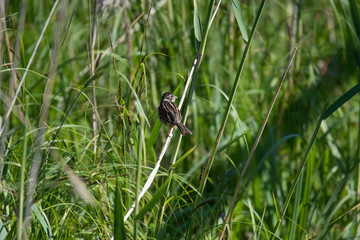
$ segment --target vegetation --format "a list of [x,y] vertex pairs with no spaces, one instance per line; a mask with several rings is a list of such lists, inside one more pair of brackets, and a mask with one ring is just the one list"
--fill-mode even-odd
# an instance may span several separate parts
[[[89,1],[82,0],[30,1],[0,1],[1,28],[0,37],[0,174],[0,239],[193,239],[355,239],[360,237],[359,211],[360,197],[360,125],[359,96],[355,96],[360,90],[360,3],[354,0],[224,1],[201,1],[145,0],[123,1],[119,0]],[[170,90],[178,96],[186,96],[182,109],[183,120],[193,135],[182,137],[176,128],[153,182],[150,175],[156,164],[171,127],[159,123],[157,112],[162,93]],[[152,183],[127,219],[123,218],[138,197],[147,180]],[[284,82],[272,109],[271,105],[283,75]],[[296,46],[297,52],[287,74],[285,69]]]

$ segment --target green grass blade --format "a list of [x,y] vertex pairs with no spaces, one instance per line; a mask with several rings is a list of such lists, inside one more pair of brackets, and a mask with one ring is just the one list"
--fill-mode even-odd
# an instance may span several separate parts
[[47,236],[50,240],[52,237],[52,233],[50,225],[46,215],[45,214],[43,210],[39,210],[37,204],[33,204],[31,208],[35,218],[36,218],[42,227],[44,231],[47,235]]
[[274,192],[272,192],[272,197],[275,210],[275,212],[277,217],[280,218],[280,213],[276,199],[275,194],[274,196]]
[[142,219],[147,212],[154,208],[161,198],[163,194],[167,188],[170,178],[167,178],[167,179],[156,193],[149,202],[149,203],[144,206],[135,217],[136,220]]
[[149,137],[146,142],[146,153],[148,153],[151,148],[152,148],[158,137],[160,130],[161,126],[161,122],[158,120],[157,119],[156,123],[151,130],[150,136]]
[[[20,180],[19,184],[20,186],[19,207],[19,211],[17,223],[17,239],[20,240],[22,239],[23,224],[24,208],[25,188],[25,179],[26,163],[27,151],[28,145],[27,147],[28,142],[28,138],[27,134],[28,132],[28,128],[24,127],[23,144],[23,152],[21,165],[20,170]],[[29,103],[29,98],[27,95],[26,100],[26,105],[30,104]],[[24,109],[27,110],[26,115],[28,115],[28,108]]]
[[355,0],[349,0],[350,8],[350,13],[353,20],[355,31],[357,35],[359,42],[360,40],[360,18],[359,9]]
[[345,202],[348,200],[349,196],[347,196],[341,199],[341,201],[338,201],[338,197],[341,193],[346,185],[346,184],[348,177],[346,174],[338,184],[332,193],[330,198],[328,200],[319,220],[318,224],[320,230],[318,235],[319,239],[324,239],[326,236],[328,231],[334,227],[334,226],[330,225],[331,221],[332,223],[335,215],[338,214],[339,210],[343,211],[342,207],[343,207]]
[[174,167],[174,168],[180,163],[190,154],[195,150],[196,146],[196,145],[188,151],[182,156],[178,159],[172,167]]
[[241,12],[241,9],[240,4],[238,0],[231,0],[232,6],[233,12],[234,10],[235,17],[237,22],[242,36],[244,41],[247,42],[248,42],[248,35],[246,29]]
[[324,119],[328,118],[329,116],[339,108],[348,101],[356,94],[360,91],[360,83],[359,83],[356,85],[344,94],[333,103],[325,112],[323,118]]
[[293,210],[292,215],[291,224],[289,224],[290,230],[288,235],[289,237],[289,239],[296,239],[301,235],[296,235],[297,225],[296,223],[299,217],[301,207],[301,203],[303,191],[303,185],[302,185],[304,177],[304,172],[301,172],[298,186],[296,189],[293,206]]
[[5,240],[8,234],[6,230],[6,225],[4,224],[3,223],[1,219],[0,220],[0,240]]
[[[316,146],[313,146],[313,150],[309,155],[309,159],[306,164],[306,173],[304,181],[301,185],[304,185],[303,190],[304,191],[300,192],[301,196],[301,200],[300,209],[298,215],[299,215],[298,222],[297,220],[299,229],[306,229],[306,228],[308,221],[308,216],[310,205],[309,207],[310,198],[312,193],[312,189],[313,185],[316,180],[316,178],[314,175],[316,158],[314,157],[317,150]],[[297,234],[302,234],[299,230]],[[302,235],[297,235],[297,237],[301,236]],[[292,220],[295,220],[294,216]],[[295,222],[291,224],[295,225]]]
[[124,215],[123,214],[123,207],[121,193],[121,186],[119,182],[119,179],[117,179],[116,182],[115,200],[114,223],[114,239],[117,240],[126,239],[126,231],[123,219]]
[[234,143],[240,140],[240,138],[241,138],[247,134],[247,131],[234,138],[222,146],[217,149],[216,154],[218,154],[226,149],[227,149]]
[[201,41],[202,41],[202,33],[201,22],[198,10],[197,2],[198,1],[194,0],[194,14],[193,18],[194,26],[194,31],[196,43],[196,47],[198,51],[199,50]]

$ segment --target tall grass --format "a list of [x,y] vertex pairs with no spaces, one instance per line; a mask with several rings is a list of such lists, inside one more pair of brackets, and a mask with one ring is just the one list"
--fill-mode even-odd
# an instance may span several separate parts
[[[360,121],[359,100],[360,4],[353,0],[339,1],[267,1],[260,18],[259,10],[265,5],[260,1],[114,1],[110,4],[106,1],[16,1],[0,2],[0,121],[1,125],[0,144],[0,239],[160,239],[311,239],[355,239],[359,237],[359,125]],[[170,128],[161,125],[156,116],[161,94],[166,91],[185,96],[182,108],[183,120],[194,135],[181,137],[177,128],[157,170],[156,165]],[[281,76],[294,46],[298,52],[269,118],[267,113]],[[124,220],[124,216],[133,206],[135,210]],[[264,129],[261,124],[265,118],[268,122]],[[150,187],[141,193],[147,181]],[[149,175],[156,168],[154,180]],[[194,74],[187,78],[193,66]]]

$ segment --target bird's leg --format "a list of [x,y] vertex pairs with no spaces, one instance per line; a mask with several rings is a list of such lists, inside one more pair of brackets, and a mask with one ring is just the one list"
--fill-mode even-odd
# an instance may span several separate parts
[[172,138],[172,128],[173,130],[174,126],[172,126],[169,131],[167,137],[168,139],[169,137],[171,141]]

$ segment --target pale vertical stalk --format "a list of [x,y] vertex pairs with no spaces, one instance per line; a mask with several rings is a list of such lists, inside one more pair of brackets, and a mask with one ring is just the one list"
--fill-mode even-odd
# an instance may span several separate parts
[[[19,212],[17,222],[17,240],[21,240],[22,238],[23,224],[24,202],[25,182],[26,160],[27,150],[28,150],[27,145],[28,140],[27,135],[28,131],[28,127],[26,127],[22,129],[24,129],[23,142],[23,147],[22,151],[23,151],[21,164],[20,171],[20,176],[19,189],[20,187],[19,194]],[[27,95],[25,105],[28,106],[29,102],[29,98]],[[29,110],[29,107],[25,109]]]
[[[141,174],[143,162],[146,158],[145,152],[146,152],[145,142],[144,135],[144,128],[145,124],[144,117],[143,115],[140,115],[140,123],[137,136],[138,145],[137,154],[137,162],[136,191],[135,190],[136,195],[135,196],[137,197],[139,193],[139,189],[141,180]],[[134,224],[134,239],[136,239],[137,233],[137,222],[135,219]],[[135,212],[137,215],[138,211],[138,205],[136,205],[135,208]]]
[[26,15],[26,11],[28,2],[29,1],[25,0],[21,2],[21,7],[19,19],[19,24],[18,24],[16,37],[14,55],[12,52],[10,55],[13,61],[13,65],[11,73],[10,83],[9,96],[11,99],[14,95],[14,90],[16,86],[16,69],[18,66],[20,58],[21,40],[21,39],[23,35],[25,22]]
[[[235,20],[235,15],[233,11],[230,11],[229,22],[229,40],[230,42],[228,54],[229,56],[228,64],[227,62],[228,68],[231,72],[233,68],[234,56],[234,52],[235,47],[234,44],[230,44],[234,41],[235,36],[234,31],[234,27],[233,27]],[[233,3],[229,3],[230,6]]]
[[[6,37],[6,21],[0,21],[0,52],[3,52],[3,49],[4,45],[7,49],[9,54],[9,63],[11,63],[13,62],[12,58],[12,54],[10,50],[8,45],[1,44],[3,43],[3,39],[8,40]],[[6,12],[5,7],[5,1],[0,1],[0,19],[4,19],[6,18],[5,13]],[[1,66],[4,62],[4,60],[3,55],[0,55],[0,64]],[[0,74],[0,87],[2,87],[2,80],[3,76],[4,75]],[[20,14],[21,16],[21,13]],[[19,27],[18,28],[19,30]]]
[[[0,52],[2,52],[2,47],[5,46],[8,50],[9,62],[12,63],[13,61],[12,57],[13,57],[11,52],[9,49],[10,49],[10,45],[9,40],[6,29],[6,21],[0,21]],[[5,1],[0,1],[0,19],[5,19]],[[0,136],[0,156],[4,156],[5,147],[5,143],[4,138],[1,137],[1,134]],[[2,172],[3,161],[3,157],[0,157],[0,172]],[[0,75],[0,88],[2,88],[2,79],[3,75],[1,73]],[[0,64],[3,64],[3,57],[1,54],[0,59]],[[6,101],[2,100],[9,106],[10,104],[10,100]],[[2,125],[2,115],[0,118],[0,128]],[[3,45],[3,36],[5,39],[6,45]],[[4,97],[2,98],[6,98],[6,97],[5,93],[0,93]],[[6,128],[5,127],[7,133],[7,126]],[[11,91],[12,90],[8,91],[11,92]]]
[[[98,0],[95,0],[94,7],[94,14],[93,18],[92,29],[90,37],[90,52],[91,62],[90,77],[94,76],[95,68],[95,54],[94,52],[96,39],[97,23],[97,14]],[[93,135],[94,143],[94,149],[93,147],[94,156],[96,159],[97,148],[97,144],[98,140],[96,136],[98,131],[98,124],[96,115],[97,107],[96,95],[95,86],[95,79],[94,79],[91,85],[92,85],[92,103],[93,101],[92,118]]]
[[[9,36],[7,31],[5,31],[6,27],[6,22],[4,21],[2,25],[2,28],[0,29],[4,36],[5,40],[5,45],[7,49],[9,59],[9,63],[12,63],[13,61],[13,53],[9,50],[11,49],[10,44]],[[5,1],[0,1],[0,11],[4,11],[0,14],[2,14],[1,18],[5,18]],[[2,40],[1,41],[2,43]]]
[[[3,43],[3,40],[6,29],[6,23],[5,21],[1,21],[0,24],[0,43]],[[5,19],[5,1],[0,1],[0,17],[1,19]],[[4,56],[0,55],[0,64],[3,64],[3,57]],[[2,52],[3,44],[0,44],[0,52]],[[1,83],[2,76],[0,76],[0,87],[2,82]]]
[[[291,27],[290,45],[290,49],[292,49],[295,47],[298,34],[299,20],[300,16],[301,4],[301,0],[296,0],[295,4],[293,4],[293,11]],[[286,100],[288,99],[288,92],[290,92],[292,88],[293,90],[294,84],[293,75],[294,71],[294,67],[293,67],[289,69],[289,91],[286,91],[285,101]]]
[[[128,5],[124,5],[124,9],[123,12],[124,16],[123,16],[125,27],[127,34],[127,49],[128,47],[127,56],[127,60],[130,62],[132,62],[133,54],[134,50],[133,43],[133,30],[131,29],[130,18],[128,12]],[[135,72],[131,71],[129,73],[129,81],[132,82],[134,78],[134,73]],[[151,86],[156,85],[152,83]],[[154,90],[152,87],[152,91]],[[156,89],[155,86],[154,88]],[[151,74],[153,74],[152,72]],[[121,81],[120,82],[121,84]]]

